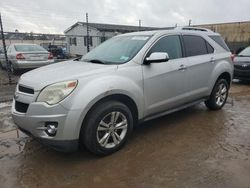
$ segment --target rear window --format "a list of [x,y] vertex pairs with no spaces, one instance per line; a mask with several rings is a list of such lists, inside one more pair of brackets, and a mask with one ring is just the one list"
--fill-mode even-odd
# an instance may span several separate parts
[[187,57],[208,54],[206,41],[201,37],[197,36],[187,35],[183,35],[184,43],[186,51],[186,55]]
[[16,51],[21,52],[27,52],[42,51],[46,51],[44,48],[38,45],[16,45],[14,46]]
[[212,39],[227,51],[231,52],[230,51],[230,50],[225,42],[221,36],[208,36]]

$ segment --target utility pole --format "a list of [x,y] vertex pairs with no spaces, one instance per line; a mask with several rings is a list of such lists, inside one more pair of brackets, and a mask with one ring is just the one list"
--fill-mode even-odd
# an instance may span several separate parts
[[191,26],[192,20],[190,18],[189,22],[189,26]]
[[141,20],[139,20],[139,32],[141,29]]
[[3,30],[3,26],[2,22],[1,13],[0,14],[0,24],[1,34],[3,46],[5,56],[6,66],[8,74],[9,85],[10,84],[12,83],[11,77],[10,66],[8,59],[6,47],[5,38]]
[[87,52],[91,51],[90,50],[89,43],[90,42],[89,39],[89,28],[88,17],[88,13],[86,13],[86,20],[87,34],[87,42],[86,40],[87,44]]

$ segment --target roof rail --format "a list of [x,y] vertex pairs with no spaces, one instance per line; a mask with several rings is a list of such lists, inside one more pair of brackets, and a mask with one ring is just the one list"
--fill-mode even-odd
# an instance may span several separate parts
[[179,30],[183,30],[196,31],[210,32],[214,32],[211,30],[206,28],[196,27],[185,26],[183,27],[176,27],[175,29]]

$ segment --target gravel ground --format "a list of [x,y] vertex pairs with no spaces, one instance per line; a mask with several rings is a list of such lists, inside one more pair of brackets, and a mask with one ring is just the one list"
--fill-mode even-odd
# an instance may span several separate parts
[[250,83],[245,83],[235,82],[230,92],[230,97],[228,102],[222,110],[214,112],[207,110],[203,104],[198,105],[155,120],[144,123],[135,130],[126,147],[113,155],[102,158],[96,157],[84,150],[73,153],[67,154],[54,151],[42,145],[18,131],[12,121],[10,113],[11,102],[4,103],[0,103],[0,181],[1,187],[106,187],[112,188],[123,187],[197,187],[250,187],[250,110]]

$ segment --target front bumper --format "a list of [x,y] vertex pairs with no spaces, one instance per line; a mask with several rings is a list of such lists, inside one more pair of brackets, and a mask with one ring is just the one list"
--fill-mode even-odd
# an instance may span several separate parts
[[250,80],[250,70],[240,70],[235,68],[234,71],[234,78],[244,80]]
[[[35,93],[35,95],[25,94],[16,90],[16,99],[13,100],[12,109],[12,116],[15,124],[24,132],[33,137],[42,143],[48,145],[53,148],[60,151],[74,151],[78,149],[79,132],[82,123],[81,114],[81,110],[69,110],[63,107],[60,103],[56,105],[51,106],[41,102],[35,102],[36,96],[39,94]],[[55,121],[58,125],[57,128],[57,132],[55,136],[49,136],[46,132],[46,123]],[[15,103],[23,103],[28,104],[27,111],[23,112],[18,111]]]
[[32,137],[42,144],[43,144],[57,151],[64,152],[73,152],[78,150],[79,144],[79,140],[58,140],[46,139],[39,137],[34,137],[29,131],[25,130],[20,127],[18,128],[24,133]]

